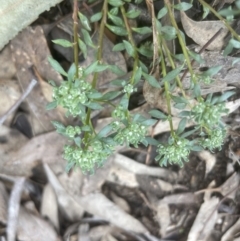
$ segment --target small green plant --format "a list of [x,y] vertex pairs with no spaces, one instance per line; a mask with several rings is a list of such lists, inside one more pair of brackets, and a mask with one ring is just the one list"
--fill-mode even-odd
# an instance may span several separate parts
[[[66,73],[58,62],[51,58],[49,60],[54,69],[66,78],[59,87],[53,84],[53,102],[48,105],[48,109],[54,108],[59,105],[67,109],[67,114],[78,118],[82,121],[82,126],[65,126],[58,122],[52,121],[57,131],[70,139],[73,143],[64,147],[64,157],[68,162],[68,169],[78,165],[84,172],[92,171],[95,166],[101,166],[104,162],[115,150],[118,145],[132,145],[137,148],[140,143],[147,145],[157,145],[158,156],[156,158],[160,165],[175,164],[183,165],[184,161],[188,161],[189,151],[198,151],[207,148],[212,151],[216,148],[220,149],[226,135],[226,127],[221,121],[221,115],[226,114],[225,102],[234,92],[227,92],[220,96],[208,95],[205,99],[201,95],[200,82],[211,83],[213,75],[220,71],[220,67],[214,67],[200,75],[195,74],[190,59],[201,60],[200,55],[192,52],[186,47],[184,35],[179,29],[172,12],[173,8],[184,11],[192,7],[189,3],[180,3],[172,6],[169,1],[165,0],[165,5],[155,17],[153,6],[150,1],[146,1],[152,16],[152,27],[130,27],[129,20],[139,17],[140,11],[136,10],[125,10],[128,3],[140,1],[120,0],[104,0],[102,11],[93,15],[90,20],[84,15],[78,11],[77,4],[75,0],[74,11],[74,24],[73,29],[75,42],[71,43],[65,40],[54,40],[59,44],[66,47],[72,46],[74,50],[75,61]],[[128,107],[131,94],[136,91],[137,84],[141,79],[145,79],[146,83],[156,90],[161,89],[167,103],[168,111],[164,113],[158,109],[153,109],[148,113],[153,118],[147,118],[139,114],[131,114]],[[122,41],[114,46],[113,51],[126,51],[128,55],[134,59],[132,73],[128,80],[122,80],[123,70],[116,66],[109,65],[102,62],[102,49],[104,30],[105,26],[116,35],[123,37]],[[91,111],[103,109],[103,104],[108,104],[114,106],[112,114],[113,121],[97,133],[91,121]],[[171,133],[167,144],[160,143],[147,135],[147,129],[159,120],[169,122]],[[108,92],[103,94],[97,90],[98,73],[108,69],[120,76],[118,80],[112,81],[111,85],[121,87],[122,90]],[[78,47],[86,57],[88,48],[97,48],[96,60],[86,68],[78,67]],[[192,94],[186,95],[179,74],[183,69],[187,69],[191,76],[191,83],[188,91]],[[153,33],[153,43],[149,42],[139,46],[135,44],[134,33],[142,34]],[[100,21],[99,32],[99,42],[95,47],[90,37],[91,29],[90,21],[95,22]],[[168,48],[167,40],[178,39],[182,49],[182,55],[176,55]],[[173,129],[172,114],[172,107],[182,110],[179,115],[182,119],[177,129]],[[160,19],[169,13],[172,26],[162,26]],[[142,60],[142,56],[152,60],[152,67],[148,69]],[[185,130],[188,121],[194,121],[197,125],[190,131]],[[82,27],[81,34],[82,38],[78,37],[77,28],[78,21],[77,13]],[[240,46],[239,38],[230,40],[230,44],[235,41]],[[201,0],[202,5],[206,8],[212,10],[205,2]],[[111,101],[119,96],[119,101],[117,105]],[[89,75],[93,76],[91,82],[86,81]],[[172,71],[167,71],[167,62],[171,67]],[[189,138],[194,134],[195,139]]]

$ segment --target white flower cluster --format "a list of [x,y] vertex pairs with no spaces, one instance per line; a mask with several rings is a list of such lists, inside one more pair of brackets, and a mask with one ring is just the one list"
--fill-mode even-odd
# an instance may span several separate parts
[[125,144],[127,145],[131,144],[135,146],[136,147],[138,146],[139,142],[143,141],[146,135],[147,131],[147,127],[139,123],[138,123],[132,122],[134,123],[129,123],[129,125],[121,130],[120,129],[114,138],[115,141],[121,145]]
[[176,140],[171,144],[166,146],[161,144],[159,145],[157,151],[159,154],[156,158],[157,161],[160,161],[160,165],[165,166],[166,166],[168,162],[171,164],[173,163],[182,166],[183,164],[182,160],[187,161],[188,161],[188,157],[190,152],[189,145],[188,147],[189,141],[186,139],[182,139],[184,138]]
[[62,82],[61,86],[53,88],[53,99],[57,101],[57,104],[62,106],[68,110],[70,114],[76,117],[76,116],[81,114],[82,112],[80,105],[88,102],[88,99],[87,94],[90,93],[92,87],[89,83],[82,80],[77,80],[78,85],[76,87],[75,83],[74,83],[67,81]]

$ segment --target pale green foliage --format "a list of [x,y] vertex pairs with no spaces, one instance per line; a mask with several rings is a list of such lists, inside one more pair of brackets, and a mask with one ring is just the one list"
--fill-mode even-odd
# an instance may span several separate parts
[[[126,18],[133,19],[139,17],[140,11],[125,11],[125,1],[108,0],[108,4],[112,6],[108,12],[103,11],[95,14],[91,17],[91,22],[101,21],[111,31],[124,39],[113,47],[113,51],[126,51],[134,60],[134,66],[129,79],[119,79],[112,81],[111,85],[123,88],[102,94],[95,88],[98,73],[107,69],[118,75],[126,74],[117,66],[102,63],[101,54],[102,46],[98,46],[98,56],[86,69],[72,65],[67,73],[56,60],[49,58],[50,63],[56,71],[66,77],[59,87],[53,83],[53,102],[48,105],[48,109],[54,108],[59,105],[67,109],[67,114],[79,118],[82,124],[81,126],[65,126],[58,122],[52,121],[58,132],[69,138],[72,143],[64,147],[64,157],[68,162],[68,169],[78,165],[85,172],[94,170],[95,166],[101,166],[114,151],[118,145],[132,145],[137,148],[140,143],[147,145],[156,145],[158,154],[156,158],[160,165],[175,164],[183,166],[191,151],[197,151],[208,148],[211,152],[222,147],[226,134],[226,128],[221,121],[221,115],[228,113],[224,103],[234,92],[227,92],[217,98],[209,94],[205,99],[201,97],[200,81],[208,84],[213,81],[213,76],[221,70],[222,66],[216,66],[200,74],[194,73],[188,65],[191,76],[191,82],[190,87],[191,97],[186,96],[179,80],[179,74],[186,66],[185,59],[192,58],[200,63],[204,62],[200,55],[188,50],[184,43],[184,34],[172,26],[162,26],[160,19],[167,14],[168,10],[167,6],[160,10],[157,16],[156,22],[158,38],[161,43],[178,38],[183,50],[183,54],[177,55],[172,58],[170,54],[160,58],[158,63],[164,71],[160,75],[160,80],[149,73],[150,71],[142,61],[143,57],[152,60],[154,51],[153,44],[149,41],[137,47],[131,37],[134,33],[147,34],[152,32],[152,28],[145,26],[134,28],[126,27]],[[128,109],[130,96],[137,90],[136,85],[143,78],[153,87],[157,89],[164,88],[164,95],[167,99],[168,104],[174,101],[174,107],[183,110],[178,116],[182,118],[176,131],[172,129],[172,112],[164,113],[156,109],[152,110],[148,113],[155,119],[150,119],[138,114],[132,116]],[[112,122],[104,127],[97,133],[92,124],[90,116],[92,110],[103,109],[103,103],[115,106],[112,112]],[[168,143],[160,143],[152,138],[146,136],[148,132],[148,127],[155,124],[158,120],[170,122],[171,131]],[[84,14],[79,13],[79,19],[84,27],[82,31],[84,37],[78,41],[80,50],[86,57],[88,48],[96,48],[92,42],[90,35],[91,27],[90,22]],[[232,38],[225,50],[225,54],[229,53],[234,48],[240,48],[240,42]],[[175,10],[187,11],[192,5],[188,3],[181,3],[174,6]],[[159,44],[159,52],[164,54],[169,51],[166,44]],[[188,122],[193,120],[196,124],[193,130],[185,131]],[[73,45],[65,40],[57,40],[54,42],[66,47]],[[172,63],[172,70],[166,72],[165,57]],[[114,105],[111,101],[117,97],[121,97],[118,104]],[[191,98],[198,102],[194,107],[190,105]],[[95,75],[92,82],[86,82],[91,74]],[[175,91],[177,85],[182,92],[178,96]],[[189,138],[194,134],[194,141]],[[78,78],[75,77],[78,70]],[[104,18],[108,19],[106,24]],[[133,2],[141,2],[136,0]]]

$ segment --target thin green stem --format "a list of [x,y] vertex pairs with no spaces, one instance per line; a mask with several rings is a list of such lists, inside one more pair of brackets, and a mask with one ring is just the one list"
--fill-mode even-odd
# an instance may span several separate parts
[[[108,5],[108,1],[106,0],[104,0],[104,2],[102,10],[102,16],[101,23],[99,29],[99,36],[98,45],[97,58],[98,62],[100,62],[102,58],[102,50],[104,34],[104,30],[107,20]],[[89,107],[87,110],[86,121],[86,125],[88,125],[95,131],[92,124],[91,119],[91,110]],[[95,89],[97,85],[98,73],[94,73],[94,76],[92,82],[92,88]],[[89,136],[88,132],[85,132],[84,138],[85,138],[86,143],[87,143]]]
[[[169,83],[165,81],[164,84],[165,91],[167,104],[168,114],[171,117],[169,118],[168,119],[170,127],[171,134],[174,138],[174,131],[173,124],[171,116],[172,116],[171,107],[171,97],[169,91]],[[163,53],[162,47],[160,44],[159,49],[160,56],[162,56],[161,60],[162,74],[164,78],[167,74],[165,62]]]
[[[159,35],[161,37],[161,41],[164,49],[166,53],[167,57],[172,68],[173,69],[177,68],[176,67],[171,55],[171,54],[167,46],[165,39],[163,38]],[[176,77],[177,83],[181,91],[183,96],[187,99],[187,97],[182,85],[182,83],[179,77],[179,76]]]
[[236,32],[229,24],[226,19],[225,19],[213,8],[207,3],[206,2],[202,0],[198,0],[202,5],[210,10],[217,18],[223,22],[226,27],[232,35],[233,36],[239,41],[240,41],[240,37]]
[[77,17],[78,13],[78,0],[74,0],[73,15],[73,26],[74,40],[73,44],[74,54],[74,61],[76,69],[75,78],[77,79],[79,77],[78,62],[79,49],[78,48],[78,15]]
[[[134,39],[133,38],[132,31],[128,23],[128,20],[126,16],[126,12],[124,7],[122,5],[120,8],[123,18],[126,29],[128,33],[128,39],[132,46],[133,46],[134,50],[134,64],[131,78],[130,79],[130,84],[133,85],[136,71],[137,71],[138,66],[139,62],[139,58],[137,50]],[[130,94],[129,97],[130,99]]]
[[170,0],[164,0],[165,2],[166,7],[167,7],[170,19],[173,26],[176,30],[178,39],[182,49],[187,65],[193,82],[196,83],[196,80],[195,80],[193,71],[191,63],[186,46],[183,39],[179,29],[175,20],[175,18],[172,12],[171,5],[169,1]]

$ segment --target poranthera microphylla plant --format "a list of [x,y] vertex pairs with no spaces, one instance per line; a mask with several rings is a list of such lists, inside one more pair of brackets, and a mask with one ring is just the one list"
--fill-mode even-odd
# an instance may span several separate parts
[[[158,154],[156,160],[163,166],[174,163],[183,166],[183,162],[188,161],[189,151],[198,151],[204,149],[214,150],[221,149],[226,133],[226,127],[221,121],[221,115],[228,113],[224,103],[234,92],[227,92],[217,97],[210,94],[206,98],[201,96],[200,82],[210,83],[213,75],[219,71],[221,67],[214,67],[199,75],[195,73],[191,64],[191,57],[197,61],[201,60],[200,55],[192,52],[185,45],[184,34],[179,30],[171,9],[185,11],[193,6],[189,3],[180,3],[172,6],[168,0],[164,0],[165,5],[156,16],[152,16],[156,27],[133,27],[129,26],[129,20],[137,18],[141,14],[139,10],[134,9],[127,11],[127,4],[141,2],[138,0],[133,1],[127,0],[104,0],[101,12],[95,14],[89,19],[82,13],[77,11],[77,0],[74,4],[74,43],[61,39],[53,41],[65,47],[73,47],[75,61],[66,73],[57,61],[51,58],[49,60],[53,68],[66,78],[59,87],[52,82],[53,88],[53,101],[48,105],[48,109],[54,108],[59,105],[67,109],[67,114],[78,118],[82,121],[82,126],[66,126],[56,121],[52,122],[58,132],[68,137],[72,143],[64,147],[64,157],[68,162],[68,170],[75,166],[80,167],[85,172],[93,170],[95,166],[101,166],[114,151],[118,145],[132,145],[137,148],[140,143],[147,145],[157,145]],[[149,112],[152,118],[147,118],[139,114],[133,114],[128,110],[129,100],[132,93],[136,91],[136,85],[141,79],[145,79],[150,85],[157,89],[161,88],[167,101],[168,112],[164,113],[158,109],[154,109]],[[113,51],[126,51],[128,55],[134,59],[132,73],[128,80],[120,78],[126,73],[117,66],[105,64],[102,60],[102,51],[104,31],[105,27],[122,38],[122,42],[118,43],[114,46]],[[90,119],[92,110],[99,110],[103,108],[103,104],[108,104],[114,106],[112,114],[112,122],[97,133]],[[147,136],[147,129],[159,120],[169,122],[171,132],[168,143],[160,143],[156,140]],[[97,90],[98,73],[107,69],[118,75],[120,79],[110,82],[114,86],[121,87],[123,90],[109,91],[103,94]],[[95,61],[85,68],[78,65],[78,46],[85,57],[89,48],[96,48],[97,55]],[[134,40],[134,33],[142,34],[153,33],[155,37],[155,43],[147,43],[137,46]],[[182,86],[179,75],[184,68],[190,72],[191,82],[188,92],[192,93],[188,96]],[[183,51],[180,58],[171,53],[166,42],[177,38]],[[95,22],[100,22],[99,31],[99,40],[96,47],[91,39],[91,25]],[[171,106],[182,110],[178,116],[182,118],[177,129],[173,129]],[[229,54],[233,48],[240,47],[240,39],[234,35],[235,39],[231,39],[225,51]],[[158,65],[155,69],[146,67],[142,60],[142,56],[149,59],[159,56],[159,58],[153,62]],[[160,19],[169,13],[172,26],[162,26]],[[188,121],[193,121],[197,124],[191,131],[184,131]],[[200,2],[206,10],[207,7],[216,15],[215,11],[202,0]],[[79,20],[81,24],[81,32],[78,36],[77,28]],[[111,101],[119,96],[119,101],[117,105]],[[155,77],[156,70],[159,70],[160,80]],[[167,63],[171,66],[172,70],[167,72]],[[86,81],[90,75],[93,77],[91,82]],[[196,105],[190,104],[194,98]],[[193,133],[195,137],[193,141],[190,137]],[[227,27],[231,30],[229,24],[225,21]],[[177,87],[180,91],[175,94]]]

